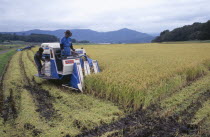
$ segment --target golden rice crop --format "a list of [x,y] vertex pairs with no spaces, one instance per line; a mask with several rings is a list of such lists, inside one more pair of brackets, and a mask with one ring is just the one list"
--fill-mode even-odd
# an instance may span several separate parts
[[210,44],[208,43],[204,44],[200,43],[189,43],[187,44],[136,44],[114,45],[97,45],[85,46],[88,55],[93,58],[98,60],[100,66],[102,70],[102,73],[95,75],[88,76],[85,81],[86,83],[87,92],[115,101],[126,107],[131,107],[136,109],[143,105],[145,107],[168,94],[190,82],[206,74],[208,70],[210,59]]
[[[182,44],[137,44],[115,45],[88,45],[84,47],[90,57],[99,61],[102,72],[98,74],[89,76],[85,78],[85,91],[96,96],[102,97],[118,103],[128,109],[136,109],[141,106],[146,107],[153,103],[158,103],[155,110],[151,110],[149,106],[145,111],[154,111],[151,116],[142,116],[142,117],[153,121],[153,115],[165,118],[169,116],[179,115],[178,123],[186,123],[186,117],[188,117],[188,124],[196,124],[199,128],[199,134],[203,135],[209,133],[210,117],[209,106],[210,72],[210,57],[209,53],[210,49],[210,44]],[[3,79],[2,89],[4,106],[3,116],[0,120],[0,134],[3,136],[67,136],[74,136],[79,134],[85,130],[91,129],[104,123],[109,123],[114,121],[125,114],[113,103],[95,98],[91,95],[74,93],[69,89],[65,89],[58,85],[57,81],[50,81],[38,78],[34,76],[37,72],[33,59],[34,54],[38,48],[33,49],[16,53],[12,58]],[[120,129],[105,133],[104,136],[117,132],[125,131]],[[55,115],[43,115],[43,112],[47,113],[51,112]],[[141,122],[141,126],[148,123]],[[135,121],[136,123],[137,119],[129,119]],[[161,124],[155,119],[158,125]],[[139,111],[144,112],[144,110]]]

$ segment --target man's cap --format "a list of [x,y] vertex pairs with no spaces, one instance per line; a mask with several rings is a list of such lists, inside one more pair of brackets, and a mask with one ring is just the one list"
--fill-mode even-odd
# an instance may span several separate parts
[[44,50],[44,49],[40,47],[39,50],[41,52],[45,51]]
[[66,30],[65,34],[71,35],[72,33],[71,34],[70,30]]

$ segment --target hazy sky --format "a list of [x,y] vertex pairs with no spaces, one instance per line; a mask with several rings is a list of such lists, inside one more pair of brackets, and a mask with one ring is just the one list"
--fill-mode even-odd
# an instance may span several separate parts
[[47,30],[64,29],[86,28],[95,30],[100,31],[106,31],[115,30],[123,28],[135,29],[135,30],[148,33],[157,33],[166,29],[171,29],[196,22],[205,22],[210,19],[210,0],[0,0],[0,32],[5,31],[20,31],[32,29],[43,29]]

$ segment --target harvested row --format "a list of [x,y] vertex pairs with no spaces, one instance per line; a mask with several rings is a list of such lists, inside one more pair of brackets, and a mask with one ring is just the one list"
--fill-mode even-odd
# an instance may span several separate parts
[[35,83],[35,81],[31,81],[29,78],[30,74],[30,69],[26,63],[26,61],[22,59],[25,58],[27,58],[27,54],[28,53],[24,52],[22,58],[21,56],[20,63],[23,71],[23,75],[24,75],[28,83],[25,86],[25,87],[31,94],[35,100],[34,101],[36,104],[38,108],[37,111],[40,112],[41,116],[48,120],[49,119],[54,118],[52,117],[56,116],[56,111],[53,106],[52,101],[53,103],[54,99],[50,94],[49,91],[41,89],[40,86]]
[[[210,78],[209,74],[203,77],[203,78],[196,81],[189,86],[186,87],[182,89],[178,92],[177,92],[170,97],[165,99],[161,101],[161,107],[163,111],[160,112],[162,116],[167,116],[174,112],[177,113],[182,110],[188,107],[191,103],[196,101],[200,97],[206,92],[206,94],[209,94],[208,90],[210,89],[210,84],[209,86]],[[196,105],[196,103],[193,104]]]
[[3,98],[4,96],[3,103],[3,109],[1,112],[4,119],[4,121],[6,121],[12,119],[12,120],[16,118],[18,113],[17,110],[19,110],[20,106],[21,87],[23,84],[23,80],[21,77],[20,66],[15,66],[13,62],[18,62],[20,54],[21,53],[17,53],[11,60],[10,62],[11,62],[8,66],[7,72],[4,76],[3,79],[2,88]]
[[98,126],[104,123],[110,123],[110,122],[118,119],[118,117],[123,115],[122,111],[120,110],[110,102],[99,100],[87,95],[81,94],[72,93],[71,90],[62,88],[53,82],[44,80],[33,76],[37,73],[37,71],[33,62],[33,54],[30,50],[16,53],[13,57],[6,73],[3,81],[4,95],[4,108],[5,108],[2,112],[4,119],[0,118],[0,134],[4,136],[63,136],[68,135],[73,136],[79,133],[84,130],[94,128],[92,127]]
[[206,101],[205,101],[199,109],[195,114],[191,122],[193,125],[197,125],[201,126],[198,128],[200,129],[199,132],[201,135],[203,132],[203,135],[208,135],[206,136],[210,135],[210,111],[209,113],[210,107],[210,99]]
[[[57,86],[52,82],[35,77],[33,75],[37,73],[35,66],[32,61],[33,55],[30,51],[26,51],[28,52],[23,52],[23,59],[25,70],[26,70],[26,74],[29,80],[28,81],[33,85],[38,85],[42,90],[49,91],[50,96],[54,98],[53,99],[52,104],[55,109],[58,116],[53,119],[48,120],[50,124],[51,128],[51,130],[46,130],[51,134],[55,134],[59,135],[62,133],[63,135],[67,134],[71,135],[75,135],[77,134],[82,130],[90,129],[103,123],[108,123],[114,120],[123,113],[119,111],[117,107],[111,105],[111,103],[106,103],[97,99],[94,99],[93,97],[81,94],[71,93],[72,92],[68,89],[64,89],[59,86]],[[58,132],[61,128],[62,132]]]
[[16,122],[16,126],[13,128],[19,129],[13,134],[19,135],[17,134],[22,134],[22,136],[36,136],[44,132],[51,127],[46,123],[46,121],[40,117],[40,113],[38,111],[37,113],[37,108],[32,95],[29,93],[31,92],[25,89],[22,89],[21,100],[21,107],[19,111],[20,111],[18,117],[15,122]]
[[[3,88],[5,100],[3,114],[4,123],[0,124],[1,126],[1,131],[0,131],[2,136],[25,136],[31,134],[37,135],[39,130],[34,127],[34,129],[29,132],[25,130],[26,124],[32,121],[39,123],[43,120],[40,120],[37,116],[37,114],[35,110],[34,110],[35,106],[35,105],[32,101],[32,99],[29,94],[26,93],[29,92],[23,89],[23,88],[27,80],[23,77],[21,65],[18,65],[20,61],[22,54],[21,52],[17,52],[12,58],[4,78],[3,84]],[[13,105],[13,108],[9,107],[12,106],[7,103],[8,98],[10,99]],[[11,110],[15,108],[15,112],[11,113],[13,111],[8,111],[6,110]],[[42,125],[46,125],[43,123],[39,124]],[[15,113],[15,117],[14,116]]]

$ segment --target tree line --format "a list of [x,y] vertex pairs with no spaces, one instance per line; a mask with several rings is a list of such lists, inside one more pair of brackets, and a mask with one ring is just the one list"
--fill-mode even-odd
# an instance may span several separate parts
[[4,34],[0,33],[0,42],[9,41],[17,41],[32,42],[54,42],[58,41],[58,38],[56,36],[45,34],[38,34],[22,35],[16,35],[15,33],[11,34],[8,33]]
[[[16,33],[10,34],[12,33],[0,33],[0,42],[4,42],[17,41],[32,42],[59,42],[59,40],[56,36],[52,35],[44,34],[38,34],[22,35],[16,35]],[[75,43],[89,43],[89,41],[84,40],[80,41],[76,40],[77,39],[72,39],[72,42]]]
[[72,40],[71,38],[72,43],[91,43],[89,41],[85,40],[78,41],[78,40],[72,38]]
[[197,23],[197,22],[191,25],[187,25],[180,28],[177,28],[171,31],[167,30],[164,31],[159,34],[161,35],[157,37],[151,42],[162,42],[177,41],[181,41],[198,40],[210,40],[210,20],[205,23]]

